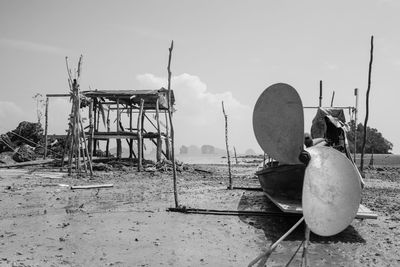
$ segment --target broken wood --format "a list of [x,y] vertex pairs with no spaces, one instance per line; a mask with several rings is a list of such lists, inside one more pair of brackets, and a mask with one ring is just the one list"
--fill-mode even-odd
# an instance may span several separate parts
[[71,190],[82,189],[96,189],[105,188],[109,188],[113,187],[113,184],[100,184],[96,185],[83,185],[71,186]]

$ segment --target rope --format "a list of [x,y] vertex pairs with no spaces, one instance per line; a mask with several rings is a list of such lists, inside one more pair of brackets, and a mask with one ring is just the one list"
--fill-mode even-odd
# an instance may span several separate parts
[[292,256],[289,261],[285,266],[286,267],[288,267],[293,260],[296,255],[303,244],[304,242],[304,240],[303,240],[298,247],[295,252]]

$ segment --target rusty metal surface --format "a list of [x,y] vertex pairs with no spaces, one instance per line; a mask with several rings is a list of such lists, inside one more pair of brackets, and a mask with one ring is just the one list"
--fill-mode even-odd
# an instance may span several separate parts
[[267,88],[259,97],[254,108],[253,115],[253,127],[256,138],[263,151],[283,164],[300,164],[298,157],[303,148],[304,130],[304,119],[302,102],[296,90],[288,84],[278,83]]

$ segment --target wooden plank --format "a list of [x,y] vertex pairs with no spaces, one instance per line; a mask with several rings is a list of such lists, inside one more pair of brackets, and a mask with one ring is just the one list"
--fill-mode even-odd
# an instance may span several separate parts
[[[303,213],[301,201],[297,201],[284,198],[280,197],[273,197],[267,193],[264,192],[265,195],[279,208],[284,212],[301,214]],[[360,204],[356,217],[358,219],[377,219],[377,214],[373,212],[368,208],[364,205]]]
[[71,186],[71,190],[80,189],[96,189],[105,188],[109,188],[113,187],[113,184],[101,184],[97,185],[85,185]]

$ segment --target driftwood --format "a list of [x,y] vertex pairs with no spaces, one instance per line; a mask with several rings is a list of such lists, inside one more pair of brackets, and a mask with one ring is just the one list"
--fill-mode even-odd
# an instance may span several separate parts
[[371,36],[371,40],[370,57],[369,65],[368,80],[368,86],[366,94],[366,112],[364,124],[363,139],[362,148],[361,152],[360,167],[361,173],[363,172],[364,158],[364,153],[366,141],[367,129],[367,125],[369,114],[369,97],[371,82],[371,76],[373,57],[373,36]]
[[229,150],[228,135],[228,126],[227,115],[224,108],[224,103],[222,100],[222,109],[225,121],[225,138],[226,144],[227,156],[228,164],[229,182],[229,189],[231,189],[233,188],[232,181],[231,167],[230,156]]
[[71,186],[71,190],[80,189],[96,189],[105,188],[109,188],[113,187],[113,184],[100,184],[98,185],[85,185],[75,186]]

